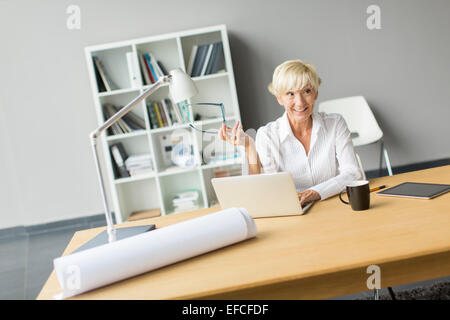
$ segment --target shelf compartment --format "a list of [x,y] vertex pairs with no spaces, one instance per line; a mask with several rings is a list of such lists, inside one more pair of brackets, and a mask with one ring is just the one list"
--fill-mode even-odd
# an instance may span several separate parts
[[[151,177],[155,176],[155,161],[154,161],[147,135],[142,135],[131,137],[111,140],[107,141],[108,148],[110,156],[112,162],[113,176],[114,178],[113,183],[117,184],[151,178]],[[152,163],[153,171],[147,173],[143,173],[142,176],[122,177],[120,176],[119,171],[115,164],[116,164],[114,157],[111,151],[111,146],[118,143],[121,143],[125,152],[129,156],[135,155],[150,154]]]
[[187,145],[193,145],[194,138],[193,136],[192,129],[188,128],[180,128],[180,129],[169,131],[171,132],[152,132],[151,136],[153,144],[155,151],[155,160],[157,168],[158,174],[164,174],[167,168],[169,168],[177,164],[172,161],[172,149],[175,145],[179,143],[183,143]]
[[[178,52],[178,45],[175,37],[171,39],[149,42],[136,43],[136,49],[139,55],[146,53],[150,53],[154,56],[157,61],[160,61],[168,73],[172,70],[177,68],[181,68],[180,63]],[[140,60],[140,57],[137,58]],[[146,84],[149,85],[149,83]]]
[[189,63],[191,58],[192,50],[195,45],[199,46],[218,42],[222,40],[221,32],[219,29],[218,31],[214,31],[206,33],[186,36],[181,37],[181,43],[184,62],[187,71]]
[[[225,116],[234,116],[233,107],[233,102],[231,96],[227,93],[230,91],[229,78],[227,77],[216,77],[218,76],[212,78],[207,81],[196,81],[199,92],[196,96],[192,97],[190,102],[194,104],[195,103],[223,103],[225,110]],[[216,107],[212,108],[201,106],[194,106],[193,109],[194,114],[198,113],[203,118],[212,118],[221,117],[220,108]]]
[[[100,50],[91,52],[91,57],[97,56],[101,62],[103,66],[105,71],[109,77],[116,86],[114,90],[130,89],[131,87],[130,79],[126,55],[127,52],[132,52],[132,46],[124,46],[112,49],[104,50]],[[99,92],[99,94],[107,93],[108,91]],[[111,93],[115,94],[111,90],[110,94]]]
[[203,166],[204,170],[203,171],[204,186],[205,185],[208,207],[212,206],[217,204],[217,196],[212,185],[211,180],[216,177],[216,171],[219,178],[225,176],[223,172],[227,172],[230,174],[227,176],[236,175],[241,175],[242,172],[240,164],[227,164],[229,165],[224,165],[213,167],[207,166]]
[[145,179],[147,180],[132,181],[134,182],[117,184],[116,188],[120,206],[122,221],[126,221],[131,214],[138,211],[155,209],[161,207],[157,186],[156,179]]
[[204,208],[205,206],[203,197],[202,192],[202,182],[200,178],[199,170],[191,170],[175,175],[159,176],[159,178],[161,189],[161,193],[163,197],[164,205],[165,210],[166,214],[170,214],[174,212],[174,208],[172,202],[173,198],[176,194],[190,190],[195,190],[199,192],[199,196],[198,200],[199,208]]

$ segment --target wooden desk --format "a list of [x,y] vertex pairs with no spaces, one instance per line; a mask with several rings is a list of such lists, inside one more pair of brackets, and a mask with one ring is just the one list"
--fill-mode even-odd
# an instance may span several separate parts
[[[392,286],[450,275],[450,192],[431,200],[384,197],[372,193],[370,210],[358,212],[343,204],[335,197],[316,203],[307,214],[302,216],[255,219],[259,232],[256,238],[178,263],[77,296],[76,299],[320,299],[367,291],[366,282],[369,275],[365,272],[368,266],[374,264],[381,267],[381,287]],[[389,187],[406,181],[437,183],[450,183],[450,165],[371,180],[371,188],[386,183]],[[218,210],[211,208],[192,212],[122,224],[126,226],[156,223],[158,228]],[[104,227],[76,232],[64,253],[68,254],[104,229]],[[37,299],[50,299],[61,290],[53,271]]]

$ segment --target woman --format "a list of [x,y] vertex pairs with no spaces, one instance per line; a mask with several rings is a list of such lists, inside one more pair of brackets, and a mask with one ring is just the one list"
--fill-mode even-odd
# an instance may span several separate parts
[[292,174],[301,205],[316,200],[325,199],[342,191],[348,183],[360,179],[361,174],[350,137],[350,133],[342,116],[336,114],[314,113],[314,107],[318,94],[318,88],[321,82],[314,67],[299,60],[291,60],[283,63],[275,69],[272,81],[268,88],[285,110],[284,114],[279,118],[258,129],[255,140],[245,133],[238,121],[234,127],[230,128],[223,124],[219,133],[219,138],[237,146],[244,146],[248,163],[249,174],[269,173],[285,171]]

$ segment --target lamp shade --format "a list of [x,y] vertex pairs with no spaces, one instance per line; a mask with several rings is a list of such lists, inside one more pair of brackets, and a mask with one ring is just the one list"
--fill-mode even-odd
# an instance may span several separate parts
[[198,89],[192,79],[184,72],[180,68],[170,71],[170,75],[172,76],[169,86],[170,92],[173,99],[175,103],[181,102],[194,96],[198,93]]

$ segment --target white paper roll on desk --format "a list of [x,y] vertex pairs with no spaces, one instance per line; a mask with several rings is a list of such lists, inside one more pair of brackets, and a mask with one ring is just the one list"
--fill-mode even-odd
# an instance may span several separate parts
[[54,266],[58,280],[63,290],[61,294],[55,297],[59,299],[73,296],[128,278],[178,262],[192,257],[236,243],[256,236],[257,232],[256,226],[252,218],[244,208],[230,208],[151,231],[128,238],[54,259]]

